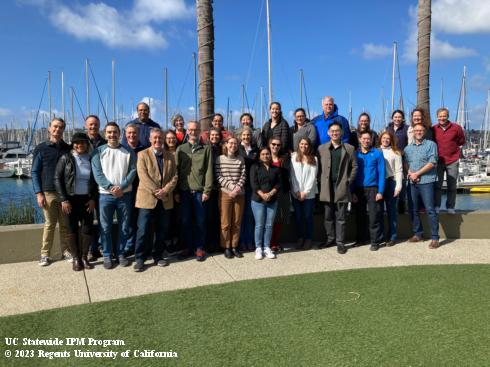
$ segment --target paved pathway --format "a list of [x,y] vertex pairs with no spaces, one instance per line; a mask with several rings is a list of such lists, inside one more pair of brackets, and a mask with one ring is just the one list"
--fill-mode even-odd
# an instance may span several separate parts
[[443,241],[443,246],[436,250],[428,249],[429,241],[413,244],[404,242],[390,248],[382,248],[376,252],[370,252],[368,246],[351,249],[344,255],[338,255],[335,248],[297,252],[289,250],[279,254],[276,260],[255,260],[253,253],[246,253],[243,259],[226,259],[222,254],[211,256],[203,263],[199,263],[194,260],[182,261],[171,261],[170,266],[163,268],[152,266],[142,273],[135,273],[131,267],[104,270],[100,262],[94,269],[81,272],[71,271],[71,264],[60,261],[43,268],[32,262],[0,265],[0,316],[10,315],[140,295],[164,291],[244,280],[307,273],[362,268],[438,264],[490,264],[490,239],[480,240],[460,239]]

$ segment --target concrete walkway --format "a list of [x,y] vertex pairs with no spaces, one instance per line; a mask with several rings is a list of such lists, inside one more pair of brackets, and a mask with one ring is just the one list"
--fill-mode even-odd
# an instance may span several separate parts
[[71,271],[71,264],[61,261],[56,262],[47,267],[42,268],[35,262],[29,262],[0,265],[0,299],[0,316],[5,316],[55,308],[179,289],[244,280],[307,273],[363,268],[439,264],[490,264],[490,239],[442,240],[443,246],[436,250],[428,249],[429,241],[413,244],[404,241],[391,248],[382,248],[376,252],[369,251],[369,246],[351,249],[344,255],[338,255],[335,248],[297,252],[287,249],[274,260],[254,260],[254,253],[246,253],[243,259],[227,259],[221,254],[208,257],[205,262],[199,263],[194,260],[180,261],[171,261],[170,266],[163,268],[150,266],[142,273],[135,273],[131,267],[125,268],[117,267],[106,271],[99,262],[94,269],[81,272]]

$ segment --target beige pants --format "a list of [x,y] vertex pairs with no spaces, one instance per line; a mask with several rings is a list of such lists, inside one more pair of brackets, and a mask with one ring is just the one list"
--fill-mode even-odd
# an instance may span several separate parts
[[227,193],[220,191],[219,202],[221,217],[221,230],[220,243],[223,248],[235,248],[238,246],[240,234],[240,227],[244,206],[245,199],[244,195],[239,195],[232,199]]
[[56,192],[44,192],[46,200],[46,205],[43,210],[45,221],[41,249],[41,256],[49,256],[53,243],[56,224],[59,220],[60,247],[62,255],[68,248],[67,241],[67,237],[69,233],[68,224],[66,217],[62,212],[60,200]]

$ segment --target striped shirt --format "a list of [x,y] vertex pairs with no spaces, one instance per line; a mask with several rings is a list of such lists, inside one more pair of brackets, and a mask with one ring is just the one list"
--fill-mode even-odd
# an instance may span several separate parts
[[244,158],[240,154],[235,157],[231,157],[223,155],[220,155],[216,161],[215,168],[216,175],[218,183],[220,188],[223,192],[228,193],[232,192],[236,187],[240,188],[240,194],[243,194],[244,190],[243,190],[246,180],[246,170]]

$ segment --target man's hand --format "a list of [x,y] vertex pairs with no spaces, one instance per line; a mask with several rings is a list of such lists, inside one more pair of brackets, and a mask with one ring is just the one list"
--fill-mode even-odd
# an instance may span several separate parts
[[383,195],[381,193],[377,193],[375,199],[376,201],[380,201],[383,200]]
[[70,214],[72,209],[72,207],[69,201],[64,201],[60,204],[62,204],[62,212],[65,214]]
[[202,195],[202,202],[206,202],[209,198],[209,195],[204,193]]
[[122,197],[124,193],[123,192],[119,186],[115,186],[110,189],[111,195],[116,196],[114,197],[118,198]]
[[47,204],[45,197],[45,195],[41,192],[36,194],[37,203],[40,208],[45,208],[45,207]]

